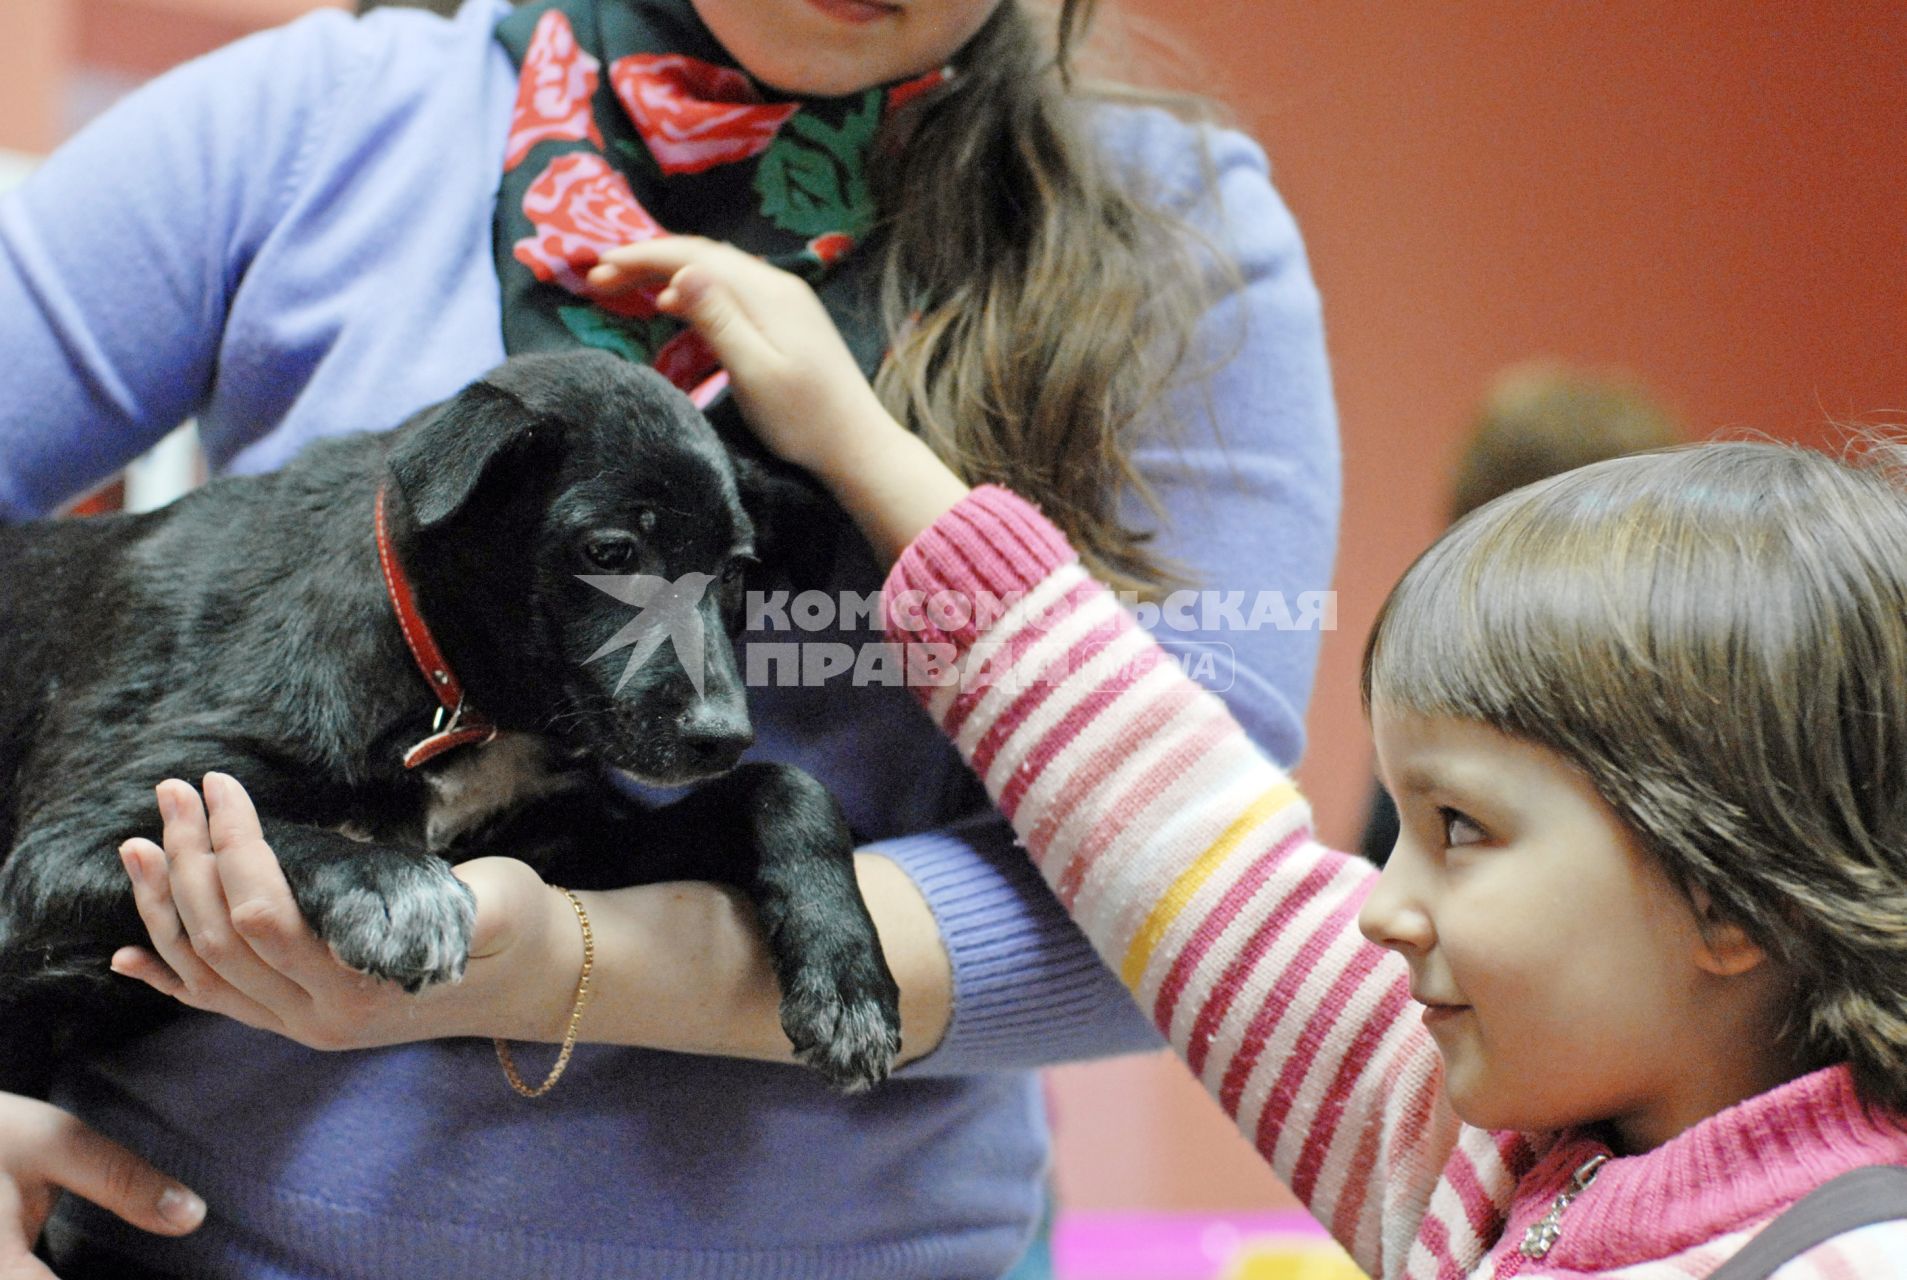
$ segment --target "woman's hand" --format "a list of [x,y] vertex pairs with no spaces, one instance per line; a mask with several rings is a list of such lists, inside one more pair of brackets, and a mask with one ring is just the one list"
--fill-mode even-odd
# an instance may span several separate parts
[[[191,785],[172,779],[159,785],[165,849],[135,838],[121,848],[156,953],[131,946],[114,954],[114,968],[194,1007],[222,1013],[322,1050],[348,1049],[450,1036],[491,1036],[556,1043],[564,1039],[583,956],[582,937],[568,900],[544,884],[526,864],[503,858],[476,859],[455,869],[478,896],[470,965],[462,982],[411,995],[341,965],[302,919],[243,787],[225,774],[207,774],[205,807]],[[781,1061],[793,1059],[779,1020],[780,992],[756,916],[736,891],[700,882],[677,882],[582,894],[593,920],[597,953],[591,1000],[582,1025],[583,1041]],[[933,1048],[945,1030],[951,1011],[951,967],[926,901],[906,873],[882,857],[860,854],[856,873],[901,993],[905,1062]]]
[[711,346],[729,374],[731,389],[746,421],[774,454],[813,473],[859,525],[878,555],[890,563],[916,535],[969,492],[966,485],[921,441],[903,428],[877,399],[818,298],[804,281],[732,246],[696,237],[673,235],[609,250],[587,278],[596,292],[611,295],[668,281],[656,299],[660,309],[689,323]]
[[144,1230],[168,1236],[184,1235],[197,1228],[205,1217],[205,1206],[198,1196],[117,1143],[103,1137],[63,1110],[30,1098],[0,1092],[0,1280],[52,1280],[53,1273],[30,1255],[61,1190],[71,1191]]
[[135,837],[120,848],[153,949],[123,947],[113,958],[113,968],[195,1008],[216,1012],[322,1050],[359,1048],[455,1035],[522,1034],[541,1039],[552,1023],[559,1038],[568,998],[544,977],[562,966],[566,942],[581,957],[571,908],[525,864],[508,858],[481,858],[455,868],[477,897],[470,963],[463,981],[413,994],[344,966],[303,919],[244,788],[228,775],[212,773],[204,779],[205,804],[190,784],[169,779],[158,786],[164,848]]

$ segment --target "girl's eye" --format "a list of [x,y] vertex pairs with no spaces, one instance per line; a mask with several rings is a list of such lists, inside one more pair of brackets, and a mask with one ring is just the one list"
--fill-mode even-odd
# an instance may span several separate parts
[[1447,847],[1461,847],[1485,842],[1489,838],[1479,826],[1460,811],[1447,807],[1439,807],[1438,813],[1443,825],[1444,842]]
[[591,537],[584,545],[585,556],[597,567],[610,572],[625,567],[636,553],[636,542],[630,535],[621,532]]

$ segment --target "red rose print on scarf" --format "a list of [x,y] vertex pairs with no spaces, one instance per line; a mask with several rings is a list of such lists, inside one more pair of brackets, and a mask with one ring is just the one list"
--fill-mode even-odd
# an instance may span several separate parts
[[720,370],[720,362],[714,351],[700,335],[691,329],[685,329],[662,346],[653,359],[653,366],[683,392],[694,392]]
[[824,267],[831,266],[851,251],[855,244],[854,238],[842,232],[829,232],[811,239],[806,246],[806,252]]
[[948,70],[943,68],[932,71],[892,87],[887,91],[886,112],[890,115],[897,112],[917,97],[937,88],[949,79]]
[[619,315],[648,316],[655,314],[653,289],[644,289],[616,297],[595,297],[583,278],[605,250],[667,234],[635,198],[626,179],[597,154],[574,151],[554,159],[523,196],[523,212],[535,228],[535,234],[515,242],[513,256],[531,270],[540,282],[553,282]]
[[797,104],[766,105],[746,75],[681,55],[634,54],[616,60],[610,68],[611,86],[664,173],[697,173],[755,156],[766,150],[783,124],[799,109]]
[[591,99],[598,85],[600,63],[579,46],[565,13],[551,9],[538,22],[523,63],[504,161],[504,172],[516,167],[534,146],[545,140],[586,140],[600,149],[604,144],[591,112]]

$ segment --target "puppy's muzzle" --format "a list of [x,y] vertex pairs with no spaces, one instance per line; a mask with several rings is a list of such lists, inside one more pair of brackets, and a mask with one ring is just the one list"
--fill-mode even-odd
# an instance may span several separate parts
[[688,708],[677,715],[675,722],[677,746],[682,766],[700,773],[715,774],[732,768],[755,739],[744,710],[703,703]]

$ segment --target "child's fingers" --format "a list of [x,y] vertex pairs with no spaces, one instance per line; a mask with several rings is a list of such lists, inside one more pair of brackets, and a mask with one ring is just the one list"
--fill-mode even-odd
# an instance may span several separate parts
[[585,280],[591,294],[608,297],[618,296],[641,289],[655,289],[667,283],[673,272],[646,269],[638,266],[624,266],[599,262],[586,273]]
[[598,295],[617,296],[641,289],[657,289],[667,284],[683,267],[715,256],[717,242],[682,235],[638,242],[604,252],[585,276],[589,288]]
[[781,353],[763,334],[745,308],[732,282],[703,266],[691,265],[682,269],[658,298],[658,305],[688,322],[709,344],[730,374],[745,384],[752,373],[777,360]]
[[634,287],[663,288],[660,303],[665,309],[675,310],[667,299],[690,275],[703,280],[723,280],[744,299],[772,297],[780,291],[804,286],[797,278],[764,260],[726,243],[693,236],[671,236],[624,246],[605,252],[587,277],[590,286],[602,292],[619,293]]
[[[722,244],[704,241],[688,252],[673,252],[617,265],[607,260],[589,273],[591,287],[603,293],[623,292],[631,285],[653,288],[659,280],[668,282],[654,297],[659,310],[685,321],[707,342],[744,392],[753,378],[780,370],[783,353],[755,317],[751,302],[771,315],[777,310],[773,300],[779,291],[800,284],[778,269]],[[649,242],[612,253],[647,251],[658,242]]]
[[606,279],[633,279],[652,284],[671,278],[685,266],[719,260],[729,255],[750,257],[725,243],[693,235],[670,235],[631,243],[608,250],[601,254],[598,266],[589,273],[590,283],[595,284],[599,273]]

